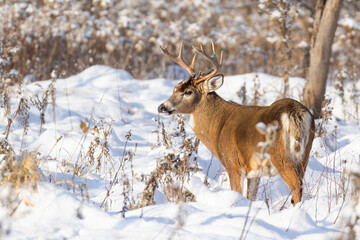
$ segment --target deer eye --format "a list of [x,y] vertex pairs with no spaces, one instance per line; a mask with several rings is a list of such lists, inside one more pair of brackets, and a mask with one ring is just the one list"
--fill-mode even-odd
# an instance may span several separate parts
[[189,96],[194,92],[190,90],[188,90],[184,92],[184,95]]

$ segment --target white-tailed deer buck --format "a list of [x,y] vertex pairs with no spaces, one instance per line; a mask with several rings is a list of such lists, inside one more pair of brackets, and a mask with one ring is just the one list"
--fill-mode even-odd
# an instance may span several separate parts
[[[214,92],[222,86],[224,76],[217,73],[222,64],[222,51],[219,61],[216,56],[214,46],[212,45],[214,54],[210,58],[201,45],[200,49],[193,46],[196,52],[190,65],[186,64],[182,57],[183,44],[181,45],[178,56],[171,55],[166,48],[161,48],[164,54],[189,72],[190,76],[174,87],[173,92],[169,99],[162,103],[158,108],[159,113],[170,114],[179,113],[190,114],[190,124],[194,132],[201,141],[221,162],[229,176],[232,189],[242,193],[243,178],[247,178],[247,198],[255,200],[260,177],[266,172],[256,167],[251,163],[253,154],[258,151],[257,144],[266,138],[255,129],[256,124],[260,122],[267,124],[277,121],[278,126],[278,136],[273,147],[269,151],[272,165],[291,190],[293,195],[291,201],[294,205],[302,199],[302,180],[304,176],[314,136],[314,119],[308,109],[300,103],[291,99],[281,99],[268,106],[243,106],[231,101],[226,101]],[[208,72],[195,74],[194,67],[197,52],[215,68]],[[273,175],[274,171],[267,171],[268,174]]]

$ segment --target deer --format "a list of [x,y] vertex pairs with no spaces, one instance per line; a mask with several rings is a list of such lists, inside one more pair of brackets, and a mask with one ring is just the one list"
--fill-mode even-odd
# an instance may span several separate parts
[[[224,75],[219,72],[222,66],[222,50],[218,61],[213,42],[212,47],[213,53],[210,57],[201,44],[200,48],[193,46],[195,53],[189,66],[182,57],[183,43],[181,43],[178,56],[170,54],[166,47],[160,47],[165,56],[182,67],[190,74],[188,78],[177,84],[173,89],[172,95],[158,107],[158,112],[163,115],[182,114],[190,114],[189,123],[194,133],[207,148],[221,163],[228,175],[231,189],[240,193],[252,201],[256,200],[257,191],[259,186],[259,181],[262,176],[273,176],[279,174],[291,191],[292,195],[291,202],[294,206],[302,200],[303,180],[313,142],[315,129],[314,119],[311,112],[299,102],[289,98],[285,98],[275,101],[269,106],[253,106],[241,105],[232,101],[226,101],[215,92],[223,85]],[[270,157],[270,171],[263,171],[263,167],[253,163],[253,154],[257,151],[258,143],[265,140],[265,136],[254,129],[258,123],[270,124],[275,122],[278,126],[278,135],[268,153]],[[197,54],[203,57],[206,63],[212,65],[211,69],[204,73],[200,71],[196,74],[194,67]],[[245,178],[247,190],[243,192]]]

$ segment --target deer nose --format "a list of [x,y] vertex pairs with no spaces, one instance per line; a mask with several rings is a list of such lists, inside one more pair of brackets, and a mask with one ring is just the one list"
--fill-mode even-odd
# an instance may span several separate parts
[[164,104],[163,102],[160,106],[159,104],[158,111],[160,113],[164,113],[168,112],[168,111],[165,105]]

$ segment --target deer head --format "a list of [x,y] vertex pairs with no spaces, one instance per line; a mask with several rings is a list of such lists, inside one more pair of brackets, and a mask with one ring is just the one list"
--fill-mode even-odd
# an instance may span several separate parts
[[[200,49],[193,46],[193,47],[196,52],[192,59],[191,65],[185,63],[182,57],[183,43],[181,44],[178,56],[174,56],[168,52],[166,48],[160,47],[163,53],[173,61],[188,71],[190,75],[187,79],[182,81],[174,87],[173,92],[169,99],[167,100],[158,107],[158,112],[169,115],[176,113],[181,113],[188,114],[192,113],[198,104],[205,96],[221,87],[223,83],[223,75],[218,73],[222,65],[222,51],[220,56],[220,60],[218,62],[215,52],[214,44],[212,43],[213,56],[211,57],[206,53],[200,44]],[[206,73],[195,73],[194,66],[197,53],[204,57],[206,61],[210,63],[214,68]]]

